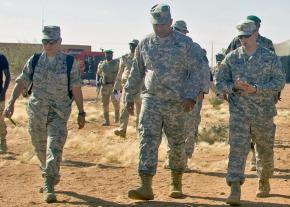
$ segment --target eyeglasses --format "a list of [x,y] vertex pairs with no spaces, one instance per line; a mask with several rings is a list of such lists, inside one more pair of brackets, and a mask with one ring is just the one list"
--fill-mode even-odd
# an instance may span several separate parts
[[57,43],[57,40],[51,40],[43,39],[42,42],[43,45],[48,45],[46,44],[53,45]]
[[249,38],[253,35],[239,35],[238,38],[241,39],[245,38]]

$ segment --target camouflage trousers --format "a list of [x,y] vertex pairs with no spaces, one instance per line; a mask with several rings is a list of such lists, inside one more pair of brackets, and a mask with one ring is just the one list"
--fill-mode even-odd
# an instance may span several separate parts
[[179,172],[183,172],[185,168],[186,164],[185,145],[184,126],[185,120],[185,114],[183,111],[182,103],[178,102],[162,101],[158,100],[154,97],[143,97],[142,102],[140,116],[139,127],[140,147],[139,164],[138,168],[139,174],[146,174],[155,175],[158,162],[158,149],[160,145],[162,137],[162,130],[163,130],[167,138],[170,150],[168,155],[169,159],[169,166],[172,171]]
[[188,113],[186,113],[185,132],[186,139],[185,142],[185,149],[187,157],[191,158],[194,151],[195,143],[197,142],[198,130],[199,125],[201,121],[201,117],[200,112],[201,112],[202,104],[203,100],[198,100],[196,103],[195,107],[194,105],[194,110]]
[[53,110],[49,109],[47,116],[42,116],[42,113],[36,114],[29,114],[29,131],[34,149],[37,156],[40,161],[43,172],[45,176],[54,177],[59,177],[60,164],[62,159],[62,154],[64,145],[66,141],[67,135],[67,120],[61,117]]
[[112,92],[113,88],[113,85],[111,84],[105,84],[107,85],[102,85],[101,91],[102,99],[103,113],[109,113],[109,106],[110,98],[112,102],[115,110],[115,113],[119,112],[120,107],[120,103],[114,96]]
[[[128,123],[129,118],[129,114],[126,107],[124,97],[125,99],[125,93],[122,93],[122,103],[123,103],[120,114],[120,124],[119,129],[126,132]],[[141,108],[141,104],[142,100],[141,99],[140,94],[138,94],[134,96],[135,113],[136,117],[136,128],[138,128],[139,118],[139,116]]]
[[0,101],[0,138],[1,140],[5,140],[7,133],[6,125],[4,121],[4,116],[2,116],[5,106],[5,101]]
[[266,179],[270,178],[273,174],[274,163],[273,158],[274,150],[273,152],[274,144],[275,131],[276,127],[272,117],[256,117],[251,120],[245,117],[241,114],[230,114],[229,131],[229,138],[230,148],[228,168],[227,177],[227,183],[230,185],[231,182],[238,182],[243,183],[245,179],[244,170],[245,172],[246,159],[250,148],[251,138],[255,146],[256,154],[257,174],[260,179]]

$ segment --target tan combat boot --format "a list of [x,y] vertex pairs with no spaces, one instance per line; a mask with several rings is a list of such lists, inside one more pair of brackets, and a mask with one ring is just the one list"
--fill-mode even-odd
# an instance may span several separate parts
[[44,187],[43,192],[44,200],[48,203],[52,203],[57,201],[56,196],[54,190],[54,178],[52,177],[47,176],[46,178],[45,176],[44,183]]
[[269,179],[264,179],[262,180],[263,179],[259,180],[259,185],[256,195],[256,197],[262,198],[265,197],[269,197],[270,193],[269,195],[270,191],[270,186]]
[[231,185],[231,191],[229,197],[227,199],[226,203],[234,206],[239,205],[240,205],[241,189],[240,182],[232,182]]
[[140,177],[141,181],[141,185],[139,188],[132,190],[131,189],[128,193],[128,197],[132,199],[141,200],[153,200],[154,198],[154,196],[152,188],[152,180],[153,176],[151,175],[145,174],[141,174]]
[[0,138],[0,154],[6,154],[7,150],[7,146],[6,139],[4,139]]
[[116,129],[115,131],[114,129],[114,134],[121,137],[125,138],[126,136],[126,131],[121,129]]
[[171,172],[171,181],[170,192],[169,196],[173,198],[183,198],[184,196],[182,192],[182,177],[183,173],[181,173]]

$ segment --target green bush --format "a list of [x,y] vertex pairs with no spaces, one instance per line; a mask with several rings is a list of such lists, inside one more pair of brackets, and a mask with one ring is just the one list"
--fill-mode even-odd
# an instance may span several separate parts
[[213,106],[214,109],[219,110],[220,109],[220,105],[223,103],[223,99],[222,101],[221,99],[217,97],[214,97],[209,99],[209,103]]
[[199,132],[198,139],[199,142],[205,142],[210,144],[214,144],[216,142],[227,142],[228,140],[228,125],[224,124],[218,124],[220,125],[215,125],[207,127],[205,127]]

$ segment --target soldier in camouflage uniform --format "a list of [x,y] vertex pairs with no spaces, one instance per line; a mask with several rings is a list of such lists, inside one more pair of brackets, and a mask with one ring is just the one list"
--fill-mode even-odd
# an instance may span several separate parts
[[227,204],[236,205],[240,205],[241,188],[240,186],[244,183],[245,177],[244,173],[247,154],[249,153],[251,138],[254,143],[257,157],[257,172],[259,179],[259,185],[256,197],[263,197],[269,196],[270,188],[269,179],[273,173],[273,154],[275,125],[272,118],[277,114],[275,104],[274,94],[281,90],[285,83],[285,76],[282,70],[278,57],[270,50],[256,43],[256,38],[259,36],[254,22],[247,20],[237,26],[238,34],[242,46],[227,55],[218,70],[215,79],[217,90],[228,95],[230,117],[229,124],[229,138],[230,148],[227,178],[227,182],[231,187],[231,193],[227,200]]
[[54,186],[58,183],[59,179],[60,161],[61,163],[63,149],[67,136],[67,122],[71,112],[72,99],[69,95],[69,91],[71,91],[79,112],[77,121],[78,121],[79,128],[83,128],[85,124],[85,113],[83,107],[83,98],[81,88],[81,80],[79,66],[75,60],[70,73],[70,81],[67,72],[67,55],[60,51],[61,43],[60,28],[57,26],[45,26],[43,30],[43,35],[42,42],[44,51],[40,55],[39,59],[33,71],[32,61],[34,56],[29,59],[25,65],[22,72],[16,79],[16,83],[4,114],[7,117],[12,117],[14,109],[14,104],[16,100],[22,92],[24,88],[27,88],[33,80],[32,94],[29,99],[27,110],[29,118],[28,128],[34,148],[36,154],[40,162],[44,180],[44,185],[42,189],[45,201],[49,203],[56,201]]
[[[261,20],[259,17],[252,15],[250,15],[245,19],[249,20],[254,21],[257,29],[258,35],[257,40],[257,44],[258,44],[263,47],[265,47],[274,52],[275,52],[274,46],[271,40],[259,34],[259,30],[261,22]],[[227,49],[225,53],[225,55],[241,46],[241,44],[238,38],[239,37],[235,37],[230,44]],[[251,165],[250,169],[253,171],[257,170],[256,169],[256,159],[254,145],[251,141],[251,150],[252,152]],[[276,99],[276,103],[280,97],[280,91],[277,96],[275,94]]]
[[[118,74],[117,75],[114,87],[114,94],[125,91],[123,89],[130,73],[132,65],[135,49],[140,41],[133,39],[129,44],[130,50],[131,52],[121,57]],[[121,98],[123,105],[120,116],[120,127],[113,132],[118,136],[125,137],[126,135],[127,128],[129,116],[129,114],[126,107],[125,106],[124,97],[124,93],[122,93],[122,98]],[[141,107],[141,100],[140,93],[139,93],[135,95],[134,100],[135,107],[136,111],[136,130],[138,127],[139,119],[139,115]]]
[[152,189],[152,179],[156,172],[158,160],[158,150],[161,140],[162,128],[167,138],[170,147],[169,160],[169,165],[171,169],[171,190],[169,196],[175,198],[179,198],[183,197],[182,190],[182,176],[186,165],[185,144],[185,114],[194,109],[196,98],[201,90],[201,74],[199,70],[205,64],[202,58],[202,51],[199,45],[193,42],[192,39],[176,31],[171,28],[172,21],[169,6],[164,4],[157,4],[151,8],[151,20],[154,32],[141,41],[136,48],[132,69],[125,87],[125,100],[129,114],[133,114],[134,102],[134,95],[139,93],[139,89],[144,79],[144,88],[142,91],[142,103],[139,122],[140,150],[139,165],[138,170],[141,181],[141,187],[128,191],[128,196],[133,199],[148,200],[154,199],[154,195]]
[[[5,154],[7,151],[6,135],[7,135],[6,125],[4,121],[4,117],[2,115],[5,105],[5,96],[10,83],[10,77],[9,64],[5,56],[1,54],[0,55],[0,154]],[[5,80],[4,82],[3,80],[3,73],[5,76]],[[3,81],[4,83],[4,85],[3,86]]]
[[222,60],[223,62],[224,57],[225,57],[223,53],[217,53],[215,56],[217,65],[215,66],[211,69],[211,75],[210,82],[211,80],[210,87],[210,88],[212,91],[217,97],[218,98],[222,101],[225,100],[227,100],[227,95],[225,94],[219,94],[216,89],[216,87],[213,81],[213,77],[216,73],[217,72],[219,67],[220,67]]
[[[98,66],[97,73],[97,84],[101,84],[101,89],[102,101],[103,111],[104,121],[102,125],[104,126],[108,126],[110,125],[109,116],[109,107],[110,97],[113,104],[115,112],[115,123],[119,122],[119,114],[120,104],[119,100],[117,100],[113,93],[113,89],[115,81],[118,71],[119,64],[119,60],[117,59],[113,59],[113,51],[111,50],[107,50],[103,52],[105,52],[105,56],[106,60],[100,62]],[[99,82],[101,81],[102,83]]]
[[[208,93],[209,88],[209,84],[210,72],[208,65],[205,64],[203,70],[205,71],[203,71],[205,75],[203,83],[205,83],[202,92],[198,97],[193,111],[186,114],[185,131],[186,140],[185,140],[186,162],[186,167],[185,172],[190,172],[191,169],[188,166],[188,159],[191,158],[194,151],[195,144],[197,140],[198,133],[198,129],[201,119],[200,113],[204,96],[204,93]],[[186,22],[182,20],[179,20],[174,23],[172,27],[173,29],[182,33],[185,35],[189,32],[187,28]],[[169,169],[169,165],[168,154],[164,165],[164,169]],[[207,64],[209,62],[208,61],[206,57],[206,53],[204,53],[204,59]]]

